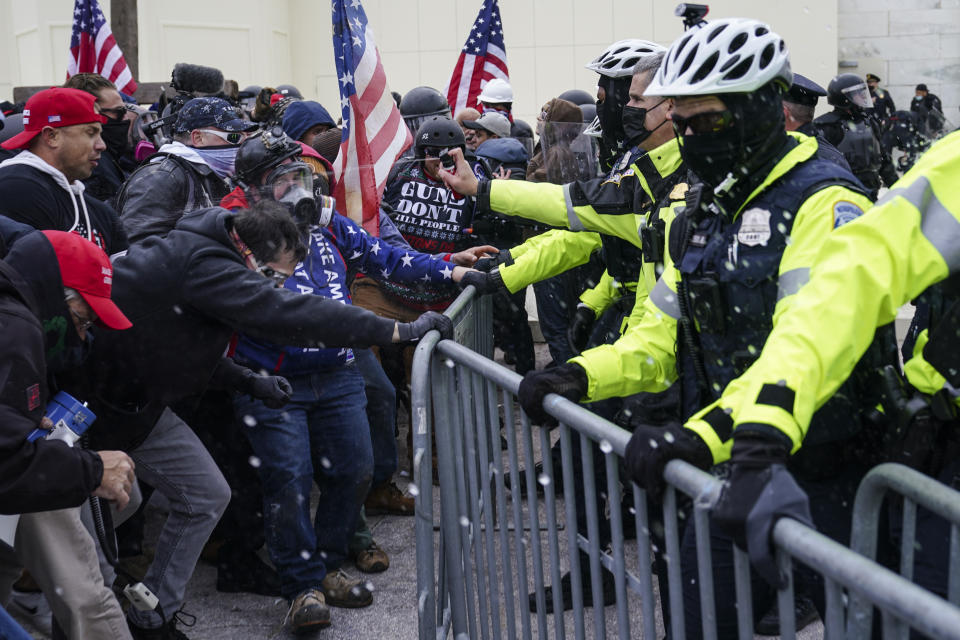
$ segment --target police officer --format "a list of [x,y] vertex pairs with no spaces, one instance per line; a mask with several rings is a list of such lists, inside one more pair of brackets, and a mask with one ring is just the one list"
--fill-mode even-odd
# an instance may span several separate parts
[[879,122],[873,118],[870,110],[874,107],[866,84],[858,75],[846,73],[837,76],[831,80],[827,90],[828,103],[833,106],[834,110],[814,120],[814,124],[827,140],[842,152],[857,178],[876,195],[882,183],[889,187],[899,178],[891,161],[880,144],[881,132]]
[[885,129],[889,119],[896,110],[894,102],[888,91],[879,87],[881,78],[869,72],[866,76],[866,80],[873,105],[874,113],[881,122]]
[[835,162],[846,169],[850,169],[848,162],[840,151],[828,141],[822,133],[814,127],[813,120],[815,111],[819,98],[827,95],[826,91],[818,84],[798,73],[793,73],[793,83],[783,99],[785,125],[786,131],[797,131],[806,135],[816,137],[818,141],[818,154],[825,159]]
[[[900,306],[940,282],[949,292],[960,269],[960,185],[960,133],[953,133],[932,146],[866,216],[829,235],[817,256],[810,280],[799,292],[768,337],[762,353],[750,369],[728,385],[716,406],[729,414],[733,427],[733,447],[736,454],[740,439],[760,431],[784,438],[794,450],[805,446],[815,430],[810,420],[819,405],[837,391],[873,338],[875,328],[893,322]],[[929,338],[917,340],[913,359],[906,364],[907,376],[918,390],[928,394],[960,385],[955,341],[960,320],[953,313],[938,313],[930,322]],[[935,560],[918,558],[917,581],[936,592],[944,593],[947,571],[944,554]],[[946,522],[927,523],[918,511],[918,550],[942,546],[948,538]],[[728,509],[725,518],[744,532],[752,498],[745,504],[741,509]],[[734,454],[734,470],[728,494],[744,496],[743,474],[737,468],[745,466]],[[956,455],[940,471],[939,478],[956,486]],[[764,391],[774,386],[788,402],[772,405]],[[762,478],[769,468],[751,472]],[[938,334],[947,340],[947,347],[936,339]],[[750,487],[747,496],[757,495]]]
[[[602,345],[555,369],[549,390],[529,374],[520,387],[525,409],[533,417],[542,412],[542,400],[549,391],[577,400],[591,400],[643,390],[661,390],[679,376],[685,416],[708,403],[758,355],[778,313],[792,306],[792,297],[803,285],[815,252],[833,229],[859,216],[871,203],[855,176],[818,156],[816,138],[789,136],[784,130],[782,99],[792,80],[785,44],[768,26],[750,19],[725,19],[706,24],[675,42],[646,94],[675,97],[672,118],[684,161],[703,183],[691,188],[685,209],[671,224],[668,242],[671,263],[646,300],[647,313],[614,345]],[[847,388],[847,394],[818,415],[819,446],[790,462],[807,491],[818,495],[817,527],[842,541],[855,486],[866,466],[853,454],[867,432],[855,416],[855,399],[871,390],[858,379]],[[706,469],[729,458],[730,423],[726,413],[711,406],[684,427],[635,425],[626,458],[632,476],[642,487],[656,491],[662,484],[662,468],[671,458],[680,458]],[[700,638],[699,590],[692,528],[686,531],[682,545],[687,636]],[[745,436],[732,455],[762,465],[788,462],[789,443],[764,430]],[[715,584],[733,584],[729,537],[746,546],[736,529],[724,536],[719,527],[711,529],[726,542],[713,544]],[[719,637],[736,637],[736,614],[731,591],[716,592]],[[760,616],[772,602],[774,590],[754,581],[753,612]],[[760,480],[740,478],[742,502],[753,505]],[[505,205],[497,183],[479,193],[495,211]],[[568,213],[574,221],[583,221],[591,212],[574,204]],[[775,583],[772,561],[760,561],[761,574]],[[787,402],[774,387],[763,396],[771,403]],[[796,486],[777,478],[785,495]],[[823,588],[810,589],[822,602]],[[814,581],[813,575],[798,576],[798,580]],[[523,387],[533,387],[537,393],[523,393]]]

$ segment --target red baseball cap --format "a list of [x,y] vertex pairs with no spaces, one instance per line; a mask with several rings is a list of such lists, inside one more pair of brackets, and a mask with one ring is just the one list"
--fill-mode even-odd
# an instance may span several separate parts
[[68,88],[56,87],[38,92],[29,98],[23,110],[23,119],[24,131],[2,143],[2,147],[9,150],[25,148],[47,126],[55,128],[94,122],[102,123],[106,122],[106,118],[97,113],[94,107],[96,97],[84,91]]
[[111,294],[113,270],[108,257],[97,245],[72,232],[52,231],[48,230],[42,232],[50,242],[58,259],[63,285],[76,290],[97,314],[100,324],[109,328],[119,330],[131,328],[132,324],[110,298]]

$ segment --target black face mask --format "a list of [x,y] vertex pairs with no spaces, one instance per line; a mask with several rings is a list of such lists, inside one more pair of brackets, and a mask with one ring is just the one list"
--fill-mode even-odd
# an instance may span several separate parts
[[623,107],[621,120],[626,144],[631,147],[640,145],[645,140],[657,129],[664,124],[666,120],[652,130],[645,129],[645,118],[648,112],[660,106],[666,100],[663,100],[650,109],[633,107],[626,105]]
[[101,137],[110,153],[116,156],[121,156],[127,153],[130,147],[128,138],[129,126],[129,122],[125,120],[115,121],[111,120],[102,124]]
[[731,172],[739,182],[762,181],[766,176],[755,170],[766,165],[781,152],[788,139],[784,127],[780,90],[771,85],[767,85],[750,94],[727,94],[723,98],[733,115],[733,123],[721,131],[694,135],[683,135],[680,139],[681,156],[686,164],[703,182],[712,187],[718,187]]

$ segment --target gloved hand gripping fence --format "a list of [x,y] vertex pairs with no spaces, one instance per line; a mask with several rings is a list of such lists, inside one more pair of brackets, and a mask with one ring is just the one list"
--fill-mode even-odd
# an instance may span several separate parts
[[548,393],[555,393],[577,403],[587,392],[588,384],[586,373],[578,364],[566,363],[553,368],[528,373],[521,382],[518,391],[518,398],[524,411],[534,424],[550,427],[557,426],[558,422],[543,409],[543,400]]

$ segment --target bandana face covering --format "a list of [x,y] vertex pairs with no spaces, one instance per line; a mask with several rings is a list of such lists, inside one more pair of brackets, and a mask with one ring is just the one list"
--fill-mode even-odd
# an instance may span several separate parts
[[239,145],[224,145],[220,146],[194,148],[194,150],[215,173],[222,178],[226,179],[234,175],[235,171],[235,162],[237,153],[239,149]]

